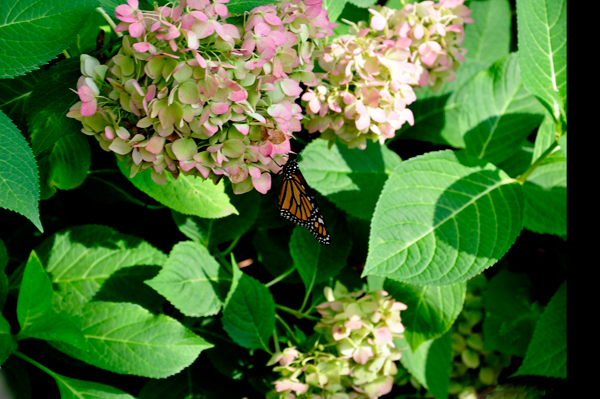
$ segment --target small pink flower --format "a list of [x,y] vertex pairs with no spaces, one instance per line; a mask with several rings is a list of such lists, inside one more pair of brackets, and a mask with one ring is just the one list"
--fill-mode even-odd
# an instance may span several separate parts
[[382,327],[376,330],[375,329],[374,335],[377,341],[378,341],[385,344],[391,343],[393,340],[392,334],[388,327]]
[[440,44],[434,41],[430,41],[421,44],[418,49],[422,62],[429,66],[433,65],[436,61],[437,57],[442,51]]

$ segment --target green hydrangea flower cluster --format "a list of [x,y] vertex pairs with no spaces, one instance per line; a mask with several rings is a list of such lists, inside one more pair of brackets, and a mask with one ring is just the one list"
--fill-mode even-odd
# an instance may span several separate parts
[[[497,351],[483,351],[483,337],[480,331],[484,320],[483,293],[487,288],[487,278],[481,273],[467,282],[467,293],[464,306],[462,311],[453,327],[452,338],[452,367],[450,375],[451,380],[449,390],[450,395],[454,398],[463,399],[479,399],[479,393],[486,388],[498,385],[498,378],[504,369],[510,366],[511,356],[504,355]],[[401,365],[399,372],[396,376],[395,385],[404,385],[409,383],[417,389],[421,388],[420,383],[405,370]],[[413,398],[435,398],[429,391],[423,395],[417,394]]]
[[200,0],[176,1],[150,11],[140,10],[138,0],[129,0],[115,9],[115,17],[120,20],[116,32],[128,31],[117,54],[105,66],[86,54],[81,59],[82,75],[77,84],[77,92],[81,100],[73,106],[67,116],[81,121],[84,133],[95,137],[104,150],[115,153],[131,171],[130,176],[149,169],[155,183],[165,184],[168,173],[177,178],[180,173],[218,181],[224,176],[230,179],[235,193],[240,194],[255,189],[264,194],[271,188],[271,172],[279,172],[279,166],[291,150],[290,143],[293,133],[301,130],[302,108],[295,103],[302,91],[299,83],[316,84],[312,51],[320,46],[320,39],[332,34],[335,24],[329,22],[327,11],[323,9],[321,0],[274,1],[272,5],[255,7],[243,16],[230,15],[226,4],[230,0]]
[[304,354],[291,347],[274,356],[269,364],[280,363],[273,369],[283,376],[275,382],[275,390],[268,398],[289,399],[301,398],[312,399],[376,399],[390,392],[393,386],[394,376],[398,371],[396,363],[401,358],[401,351],[395,347],[393,339],[401,337],[404,330],[399,311],[406,310],[406,305],[396,301],[383,290],[367,293],[360,291],[351,293],[338,282],[333,290],[329,287],[325,289],[325,297],[327,301],[316,307],[322,317],[315,327],[324,342],[316,344],[314,349],[308,353]]

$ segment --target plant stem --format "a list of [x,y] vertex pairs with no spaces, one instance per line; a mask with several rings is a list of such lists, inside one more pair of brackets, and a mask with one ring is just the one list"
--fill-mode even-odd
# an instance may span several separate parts
[[67,57],[67,59],[71,58],[71,57],[67,50],[66,49],[62,51],[64,52],[62,52],[66,59]]
[[221,253],[217,250],[214,254],[217,259],[225,269],[227,271],[232,275],[233,275],[233,270],[230,265]]
[[272,286],[278,282],[283,280],[288,276],[294,272],[296,270],[295,267],[293,267],[291,268],[282,274],[271,281],[265,284],[265,285],[267,288]]
[[241,238],[243,236],[238,236],[232,241],[225,251],[221,252],[222,255],[225,256],[232,252],[232,251],[235,247]]
[[273,333],[274,342],[275,348],[275,352],[277,353],[281,352],[279,341],[277,333],[277,329],[275,326]]
[[276,320],[280,322],[289,335],[292,340],[298,345],[299,345],[299,341],[297,337],[295,335],[290,326],[277,314],[275,314]]
[[117,32],[116,29],[117,27],[115,23],[102,7],[97,7],[96,10],[101,14],[111,27],[118,37],[122,37],[124,33],[120,32]]
[[97,177],[93,175],[89,176],[89,180],[90,179],[99,181],[105,184],[121,194],[122,195],[127,198],[130,202],[143,207],[150,210],[156,210],[163,209],[166,207],[163,205],[150,205],[138,200],[119,187],[112,183],[106,180]]
[[24,360],[50,375],[54,378],[61,377],[61,376],[32,359],[22,353],[18,351],[14,351],[13,354],[18,357],[19,357]]
[[303,312],[305,307],[306,307],[307,303],[312,291],[313,286],[311,285],[309,289],[307,290],[301,307],[299,311],[302,312]]
[[530,175],[552,154],[560,149],[560,147],[556,141],[554,141],[547,150],[542,153],[538,159],[529,167],[529,169],[516,179],[519,183],[523,184]]
[[275,307],[278,309],[288,313],[298,318],[303,318],[314,321],[319,321],[319,318],[308,315],[296,310],[280,305],[276,304]]

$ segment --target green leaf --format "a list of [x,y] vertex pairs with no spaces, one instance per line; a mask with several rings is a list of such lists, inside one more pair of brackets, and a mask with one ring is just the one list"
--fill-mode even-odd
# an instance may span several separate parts
[[467,59],[456,72],[458,77],[452,82],[444,84],[438,93],[433,93],[430,88],[426,87],[421,92],[417,92],[417,101],[409,106],[414,115],[415,122],[414,126],[405,124],[401,130],[396,133],[400,139],[413,139],[452,146],[456,148],[465,148],[464,136],[464,130],[461,126],[460,118],[463,108],[463,103],[467,98],[467,94],[472,83],[472,77],[478,72],[488,68],[490,64],[477,60]]
[[[216,185],[210,180],[205,180],[191,176],[180,175],[175,179],[169,175],[165,185],[159,185],[153,181],[149,172],[143,171],[128,179],[134,186],[160,203],[178,212],[188,215],[194,215],[204,218],[221,218],[233,214],[238,214],[237,210],[231,204],[228,197],[225,193],[225,186],[223,182]],[[124,175],[128,177],[129,171],[125,167],[123,162],[118,162],[119,167]]]
[[240,237],[250,229],[257,218],[261,201],[261,194],[254,190],[248,193],[240,195],[234,194],[229,184],[225,190],[229,197],[232,205],[238,210],[239,215],[232,215],[219,219],[203,219],[196,216],[185,215],[172,210],[172,215],[175,222],[180,231],[189,238],[205,246],[214,246]]
[[5,269],[8,264],[9,258],[6,248],[2,240],[0,238],[0,315],[5,304],[9,290],[8,278],[5,272]]
[[161,267],[157,266],[130,266],[116,271],[104,282],[99,290],[92,299],[94,301],[117,302],[127,302],[137,304],[147,309],[153,313],[161,313],[161,305],[165,302],[165,298],[160,295],[144,282],[153,278],[160,272]]
[[508,158],[519,149],[521,144],[527,137],[541,122],[545,113],[539,103],[522,85],[517,52],[499,60],[487,70],[479,72],[474,78],[462,108],[470,110],[463,113],[461,123],[465,133],[464,139],[468,153],[480,159],[484,159],[495,164]]
[[187,316],[200,317],[215,315],[219,312],[232,281],[231,277],[210,254],[206,248],[196,242],[180,242],[173,247],[168,259],[159,275],[146,283],[162,295],[179,310]]
[[347,227],[343,215],[323,199],[319,204],[328,228],[331,238],[331,245],[326,246],[318,242],[309,230],[300,226],[295,227],[291,237],[289,248],[293,263],[309,293],[317,284],[325,282],[330,278],[338,274],[342,268],[346,266],[351,247],[351,239],[346,235]]
[[405,337],[413,352],[422,344],[429,340],[438,338],[449,331],[462,310],[466,294],[466,283],[443,286],[416,286],[402,283],[387,279],[383,287],[394,299],[407,305],[408,309],[402,312],[402,322],[406,329]]
[[69,89],[76,89],[77,81],[81,75],[79,59],[70,58],[59,62],[48,70],[44,72],[40,78],[41,83],[36,86],[33,92],[28,98],[26,106],[28,110],[27,121],[31,136],[31,144],[34,155],[39,159],[39,155],[52,148],[59,139],[75,135],[82,135],[80,121],[65,117],[71,106],[79,100],[78,96]]
[[534,145],[526,139],[521,145],[519,149],[507,159],[495,165],[508,174],[511,178],[516,178],[524,173],[531,165],[533,158]]
[[328,17],[331,22],[335,22],[340,16],[344,10],[345,7],[349,0],[323,0],[323,8],[328,11]]
[[369,142],[365,150],[351,149],[338,142],[329,150],[327,141],[322,140],[313,140],[302,152],[302,159],[299,163],[300,168],[309,185],[315,190],[325,196],[339,208],[356,217],[366,220],[371,220],[374,211],[377,199],[387,178],[402,161],[394,152],[378,143]]
[[567,155],[567,135],[565,134],[559,138],[559,143],[562,151],[566,159]]
[[70,228],[57,233],[44,241],[35,249],[50,275],[52,282],[58,286],[60,299],[57,304],[62,309],[70,313],[78,313],[83,306],[94,297],[104,282],[116,271],[128,267],[142,265],[162,265],[166,259],[165,255],[139,238],[122,234],[108,227],[95,225],[88,225]]
[[524,226],[531,231],[544,234],[552,234],[563,236],[567,235],[567,159],[558,151],[547,159],[530,175],[522,186],[525,199]]
[[86,381],[70,378],[55,373],[51,373],[58,386],[61,395],[61,399],[135,399],[134,397],[116,388],[95,382]]
[[27,100],[34,90],[40,83],[40,78],[43,74],[42,71],[33,71],[28,74],[10,79],[4,79],[0,80],[0,108],[17,126],[22,131],[27,131],[26,117],[30,111],[26,105]]
[[11,335],[10,331],[11,327],[7,320],[2,316],[0,311],[0,367],[17,348],[17,341],[15,336]]
[[78,328],[65,314],[58,313],[52,308],[53,295],[52,284],[41,263],[36,253],[32,251],[25,267],[19,293],[17,308],[17,317],[21,328],[18,335],[19,339],[34,338],[46,340],[65,342],[81,348],[85,346],[85,340]]
[[243,13],[251,10],[256,7],[268,5],[273,4],[273,0],[232,0],[226,4],[230,14],[243,14]]
[[0,13],[3,17],[0,23],[0,79],[20,75],[35,69],[53,59],[73,41],[77,33],[85,23],[87,16],[98,4],[97,0],[54,1],[50,0],[37,1],[33,0],[6,0],[1,3]]
[[509,54],[511,37],[511,14],[509,0],[486,0],[484,1],[473,1],[469,3],[469,7],[472,11],[470,16],[474,21],[474,23],[465,25],[465,38],[462,45],[468,50],[466,58],[478,60],[489,64],[490,65],[500,58]]
[[[100,12],[96,9],[88,16],[84,25],[77,35],[74,41],[70,46],[68,51],[72,58],[78,58],[82,54],[89,54],[96,50],[98,44],[97,42],[100,31],[104,31],[104,40],[100,43],[103,45],[109,43],[112,30]],[[114,6],[111,14],[110,12],[109,15],[114,15]],[[101,5],[103,5],[104,1],[100,1]],[[117,2],[118,5],[123,3]]]
[[450,380],[450,372],[452,367],[451,360],[451,337],[449,331],[439,339],[428,341],[421,345],[417,351],[412,351],[404,339],[395,339],[394,343],[397,348],[406,348],[400,360],[402,364],[417,380],[422,385],[438,399],[447,399]]
[[541,312],[538,303],[532,303],[531,294],[532,285],[528,276],[522,273],[514,273],[503,270],[489,281],[488,288],[484,293],[484,306],[487,313],[483,323],[484,351],[495,350],[507,355],[524,356],[526,350]]
[[536,137],[534,146],[534,150],[532,159],[532,163],[538,159],[550,146],[550,145],[556,141],[556,128],[553,119],[547,115],[544,119],[538,130]]
[[524,375],[534,375],[558,378],[567,378],[567,283],[565,281],[552,298],[543,314],[541,316],[533,334],[533,336],[522,365],[519,369],[513,376]]
[[87,137],[82,134],[74,134],[61,138],[42,154],[37,157],[40,170],[41,192],[42,190],[41,198],[46,199],[53,195],[57,189],[66,190],[72,189],[81,185],[85,180],[91,165],[91,153]]
[[213,346],[191,332],[176,320],[164,315],[155,316],[143,308],[135,304],[102,302],[90,302],[82,308],[81,316],[75,319],[87,341],[86,351],[61,343],[51,343],[54,347],[71,356],[94,366],[122,374],[129,374],[152,378],[164,378],[177,373],[189,365],[197,358],[201,351]]
[[377,2],[377,0],[348,0],[350,3],[355,5],[358,7],[362,8],[366,8],[376,4]]
[[[275,304],[272,296],[268,289],[263,284],[246,274],[242,274],[237,284],[229,294],[223,313],[222,321],[224,330],[238,345],[250,349],[262,349],[270,353],[269,341],[275,326]],[[237,266],[234,271],[234,277]]]
[[0,207],[14,211],[28,218],[43,233],[38,207],[39,197],[38,172],[36,164],[31,150],[27,143],[16,127],[4,113],[0,110]]
[[560,120],[562,114],[566,114],[567,91],[567,5],[566,0],[517,0],[518,43],[521,56],[520,62],[523,82],[527,89],[541,101],[556,121]]
[[416,157],[402,163],[389,178],[380,197],[371,226],[368,256],[363,275],[377,275],[416,285],[446,285],[465,281],[497,262],[513,244],[522,229],[523,211],[523,196],[520,185],[503,172],[492,165],[468,156],[463,152],[441,151]]

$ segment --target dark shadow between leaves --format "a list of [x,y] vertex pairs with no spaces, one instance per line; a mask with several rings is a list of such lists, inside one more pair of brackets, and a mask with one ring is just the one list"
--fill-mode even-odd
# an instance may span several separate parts
[[[540,125],[543,120],[543,115],[523,113],[512,113],[489,118],[481,122],[464,134],[464,140],[468,154],[479,158],[483,151],[484,159],[495,164],[502,162],[508,159],[520,149],[523,143],[532,132]],[[501,135],[499,131],[502,127],[496,126],[501,118],[503,124],[509,123],[512,126],[516,126],[516,129],[511,129],[510,134]],[[488,133],[493,129],[494,130],[488,144]]]
[[346,145],[336,142],[336,146],[347,165],[354,172],[347,175],[358,189],[337,192],[329,195],[328,197],[334,204],[346,204],[342,208],[350,205],[353,210],[352,214],[365,220],[370,220],[374,212],[376,204],[385,182],[388,176],[385,172],[385,165],[382,152],[382,146],[378,143],[368,142],[367,149],[363,150],[357,149],[349,149]]
[[157,266],[132,266],[126,268],[120,269],[113,273],[102,285],[100,289],[93,297],[91,301],[126,302],[138,304],[153,313],[158,313],[162,304],[166,299],[160,295],[144,282],[153,278],[160,272],[161,267]]

